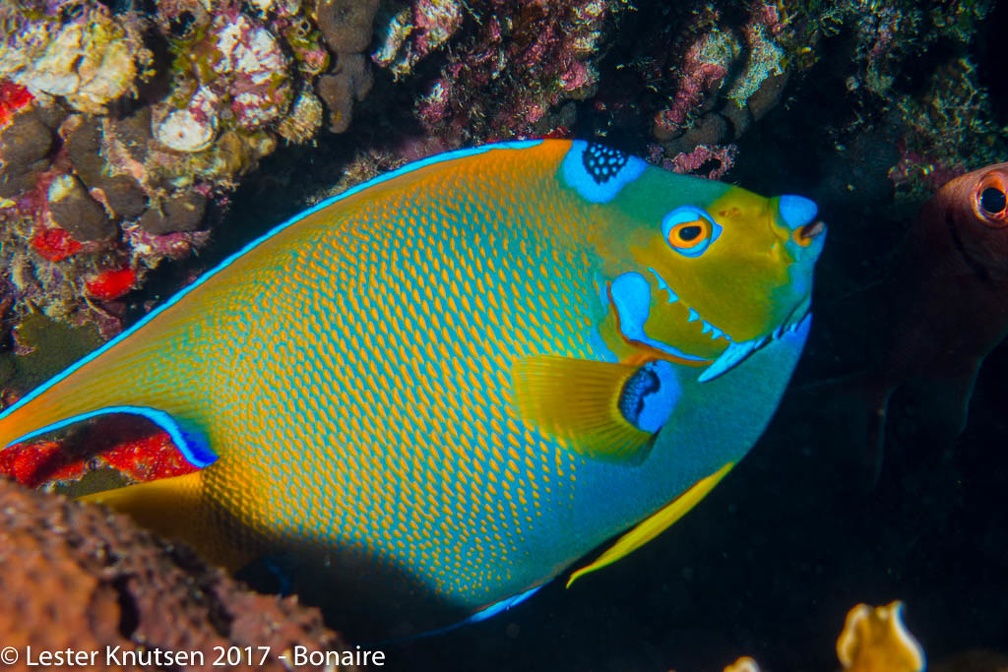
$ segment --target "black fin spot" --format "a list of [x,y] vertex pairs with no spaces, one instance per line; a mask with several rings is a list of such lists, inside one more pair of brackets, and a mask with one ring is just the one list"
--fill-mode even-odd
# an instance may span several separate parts
[[618,407],[624,418],[636,427],[639,427],[640,416],[644,409],[646,397],[660,390],[661,386],[660,378],[654,370],[653,362],[644,365],[627,380],[620,395],[618,402]]

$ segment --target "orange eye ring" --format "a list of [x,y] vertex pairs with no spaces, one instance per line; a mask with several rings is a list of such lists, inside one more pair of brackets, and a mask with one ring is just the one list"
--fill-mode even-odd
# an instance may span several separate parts
[[709,221],[702,217],[695,220],[680,223],[673,226],[669,231],[667,237],[669,244],[676,248],[686,250],[694,248],[704,243],[710,238],[711,232],[711,225]]
[[707,212],[698,207],[690,205],[683,205],[667,213],[663,219],[661,225],[663,234],[668,245],[679,254],[685,257],[694,258],[703,255],[712,243],[719,238],[723,228],[710,217]]

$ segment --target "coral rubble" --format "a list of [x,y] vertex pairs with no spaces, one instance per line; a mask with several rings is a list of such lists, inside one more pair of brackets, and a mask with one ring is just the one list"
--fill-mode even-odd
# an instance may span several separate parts
[[[70,502],[59,496],[28,491],[0,479],[0,606],[0,641],[23,654],[20,663],[9,669],[30,669],[23,655],[29,645],[36,651],[63,651],[98,652],[93,669],[141,669],[122,662],[134,654],[142,661],[159,651],[163,662],[168,655],[202,653],[167,669],[293,669],[294,646],[309,651],[356,652],[324,625],[318,610],[299,606],[295,597],[282,598],[251,593],[218,569],[207,567],[185,548],[167,544],[135,526],[129,519],[94,506]],[[222,650],[234,655],[222,665],[213,663]],[[297,669],[336,669],[311,663]],[[357,669],[340,665],[338,669]]]

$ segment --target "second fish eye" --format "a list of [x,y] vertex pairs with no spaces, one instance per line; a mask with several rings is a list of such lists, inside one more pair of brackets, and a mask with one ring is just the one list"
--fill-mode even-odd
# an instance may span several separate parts
[[996,215],[1004,211],[1008,200],[1004,191],[996,187],[987,187],[981,193],[979,197],[979,206],[984,213],[991,215]]

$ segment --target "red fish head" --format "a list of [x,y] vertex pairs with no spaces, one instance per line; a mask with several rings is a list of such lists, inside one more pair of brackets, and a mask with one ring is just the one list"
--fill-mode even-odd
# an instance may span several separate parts
[[[1008,162],[992,165],[960,176],[948,182],[922,207],[918,220],[918,238],[915,243],[916,250],[907,256],[911,266],[920,266],[924,260],[930,260],[922,266],[934,267],[935,256],[941,256],[964,275],[974,274],[989,279],[992,272],[999,278],[1005,278],[1008,271]],[[949,273],[953,268],[946,268],[944,272]]]

